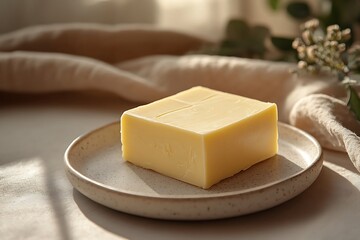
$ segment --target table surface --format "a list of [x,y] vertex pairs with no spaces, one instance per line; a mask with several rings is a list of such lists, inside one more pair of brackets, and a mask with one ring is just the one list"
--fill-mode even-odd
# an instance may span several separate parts
[[360,231],[359,225],[360,213],[360,176],[345,153],[324,150],[324,166],[318,178],[313,185],[300,195],[289,201],[276,207],[250,215],[227,219],[207,221],[169,221],[149,219],[118,212],[98,204],[87,198],[74,189],[65,176],[63,159],[64,151],[73,139],[100,126],[116,121],[124,110],[138,105],[127,102],[115,96],[110,96],[97,93],[64,93],[33,95],[27,95],[0,93],[0,239],[158,239],[293,239],[359,239]]

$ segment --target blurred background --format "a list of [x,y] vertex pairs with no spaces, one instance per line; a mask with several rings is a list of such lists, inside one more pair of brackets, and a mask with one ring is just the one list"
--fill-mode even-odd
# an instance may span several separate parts
[[355,40],[360,38],[359,24],[360,20],[360,0],[224,0],[74,0],[0,0],[0,34],[6,33],[29,26],[46,24],[79,22],[83,23],[120,24],[148,24],[157,26],[162,28],[180,31],[204,38],[218,44],[217,45],[200,49],[198,53],[286,61],[296,61],[296,53],[292,48],[292,41],[299,33],[300,24],[312,18],[318,18],[323,29],[332,24],[337,24],[343,29],[350,27],[353,37],[347,42],[347,46],[351,46]]
[[[33,25],[56,23],[81,22],[92,22],[108,24],[131,23],[140,23],[153,24],[162,27],[183,31],[198,35],[213,40],[221,39],[227,21],[232,18],[242,18],[253,24],[266,24],[273,34],[287,36],[295,35],[298,29],[296,20],[291,17],[282,9],[290,0],[273,1],[265,0],[189,0],[0,0],[0,34],[12,31],[21,28]],[[329,1],[317,0],[303,1],[308,3],[314,11],[324,10]],[[277,5],[276,9],[270,5]]]

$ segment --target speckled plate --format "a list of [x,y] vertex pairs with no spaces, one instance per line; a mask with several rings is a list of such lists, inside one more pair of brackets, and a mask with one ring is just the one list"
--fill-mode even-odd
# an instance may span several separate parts
[[122,159],[119,123],[114,123],[93,131],[74,140],[68,148],[65,154],[65,160],[67,177],[75,188],[89,198],[101,204],[120,211],[136,215],[154,218],[178,220],[194,220],[217,219],[243,215],[266,209],[280,204],[294,197],[302,192],[312,184],[318,176],[322,167],[322,149],[315,139],[301,130],[279,122],[279,151],[277,155],[215,185],[207,191],[148,170],[137,167],[127,162]]

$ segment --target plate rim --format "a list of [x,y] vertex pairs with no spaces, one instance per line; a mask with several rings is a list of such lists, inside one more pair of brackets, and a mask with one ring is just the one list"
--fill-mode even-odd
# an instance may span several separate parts
[[[113,125],[120,125],[120,121],[115,121],[102,126],[79,136],[73,140],[67,148],[64,154],[64,159],[66,170],[77,178],[81,180],[85,181],[93,185],[98,188],[108,191],[110,191],[118,195],[124,195],[134,197],[145,198],[150,199],[173,200],[183,200],[210,199],[235,196],[246,194],[251,194],[251,193],[270,188],[300,176],[310,169],[314,167],[318,162],[322,160],[323,155],[323,151],[321,146],[317,140],[312,136],[308,133],[300,129],[288,124],[278,121],[278,127],[280,126],[291,130],[301,134],[313,143],[318,150],[318,154],[313,158],[313,162],[305,168],[298,172],[288,176],[280,180],[278,180],[265,184],[247,189],[223,193],[214,193],[210,195],[193,195],[189,194],[181,195],[166,195],[166,194],[154,196],[143,194],[137,192],[133,192],[128,190],[122,190],[99,182],[86,176],[80,172],[75,169],[70,162],[69,156],[72,149],[84,139],[91,136],[91,135],[110,127]],[[71,183],[78,191],[78,188],[71,182]]]

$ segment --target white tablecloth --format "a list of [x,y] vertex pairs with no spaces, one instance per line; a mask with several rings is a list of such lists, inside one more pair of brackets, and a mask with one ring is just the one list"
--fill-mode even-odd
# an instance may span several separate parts
[[360,175],[353,166],[345,153],[324,151],[324,167],[319,177],[311,187],[299,196],[277,207],[254,214],[235,218],[213,221],[185,222],[156,220],[133,216],[109,209],[88,199],[75,190],[65,177],[63,155],[65,150],[72,140],[78,136],[108,123],[118,120],[124,110],[136,105],[115,97],[96,94],[70,94],[66,93],[46,95],[17,95],[0,93],[0,239],[147,239],[151,240],[168,239],[290,239],[359,239],[360,235],[359,221],[360,217]]

